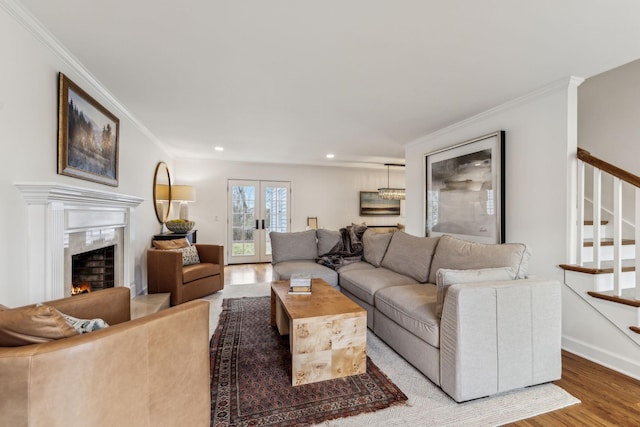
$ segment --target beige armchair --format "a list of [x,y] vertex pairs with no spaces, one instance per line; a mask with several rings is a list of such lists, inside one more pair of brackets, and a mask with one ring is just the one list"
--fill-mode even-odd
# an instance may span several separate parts
[[170,302],[172,306],[205,296],[223,289],[224,285],[224,247],[220,245],[202,244],[196,244],[200,263],[186,266],[182,266],[182,254],[175,251],[155,249],[147,249],[147,263],[148,293],[171,293]]
[[122,286],[45,303],[69,315],[80,318],[101,318],[110,324],[109,328],[53,341],[16,347],[0,347],[0,426],[55,427],[106,426],[210,426],[209,347],[209,304],[204,301],[195,301],[130,321],[130,290]]

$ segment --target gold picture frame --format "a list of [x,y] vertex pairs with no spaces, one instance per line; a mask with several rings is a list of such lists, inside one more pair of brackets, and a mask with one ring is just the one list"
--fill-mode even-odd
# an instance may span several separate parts
[[119,119],[62,73],[59,73],[58,159],[58,174],[64,175],[117,187],[118,181],[119,123]]

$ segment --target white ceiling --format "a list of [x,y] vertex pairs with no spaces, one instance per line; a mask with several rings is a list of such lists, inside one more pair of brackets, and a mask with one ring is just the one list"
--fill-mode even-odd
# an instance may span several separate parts
[[[640,57],[640,3],[636,0],[287,0],[121,0],[99,1],[75,0],[17,0],[29,10],[127,110],[177,157],[198,157],[267,162],[313,164],[360,164],[404,161],[403,145],[431,132],[570,75],[589,77]],[[333,161],[324,158],[328,152],[335,153]],[[217,145],[225,147],[222,153],[212,150]]]

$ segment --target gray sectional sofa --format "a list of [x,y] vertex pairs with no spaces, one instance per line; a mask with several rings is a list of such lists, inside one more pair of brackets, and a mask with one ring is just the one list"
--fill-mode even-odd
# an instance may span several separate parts
[[362,261],[347,264],[335,271],[317,263],[315,259],[332,249],[341,237],[338,231],[320,229],[290,233],[271,233],[272,257],[274,280],[287,279],[294,273],[310,273],[312,277],[321,277],[367,310],[369,328],[378,336],[454,399],[459,402],[559,379],[561,375],[561,287],[559,281],[527,277],[529,251],[525,245],[512,243],[497,245],[474,243],[448,236],[436,237],[416,237],[401,231],[382,234],[369,229],[363,235],[364,252]]

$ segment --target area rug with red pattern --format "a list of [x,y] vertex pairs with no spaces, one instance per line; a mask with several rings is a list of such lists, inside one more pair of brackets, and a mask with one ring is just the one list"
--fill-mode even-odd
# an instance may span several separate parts
[[367,357],[367,373],[344,378],[293,387],[291,383],[291,360],[288,337],[280,335],[270,324],[270,297],[265,297],[225,299],[217,328],[211,340],[211,368],[212,426],[302,426],[316,424],[328,420],[374,411],[394,405],[403,404],[408,398],[389,378]]

